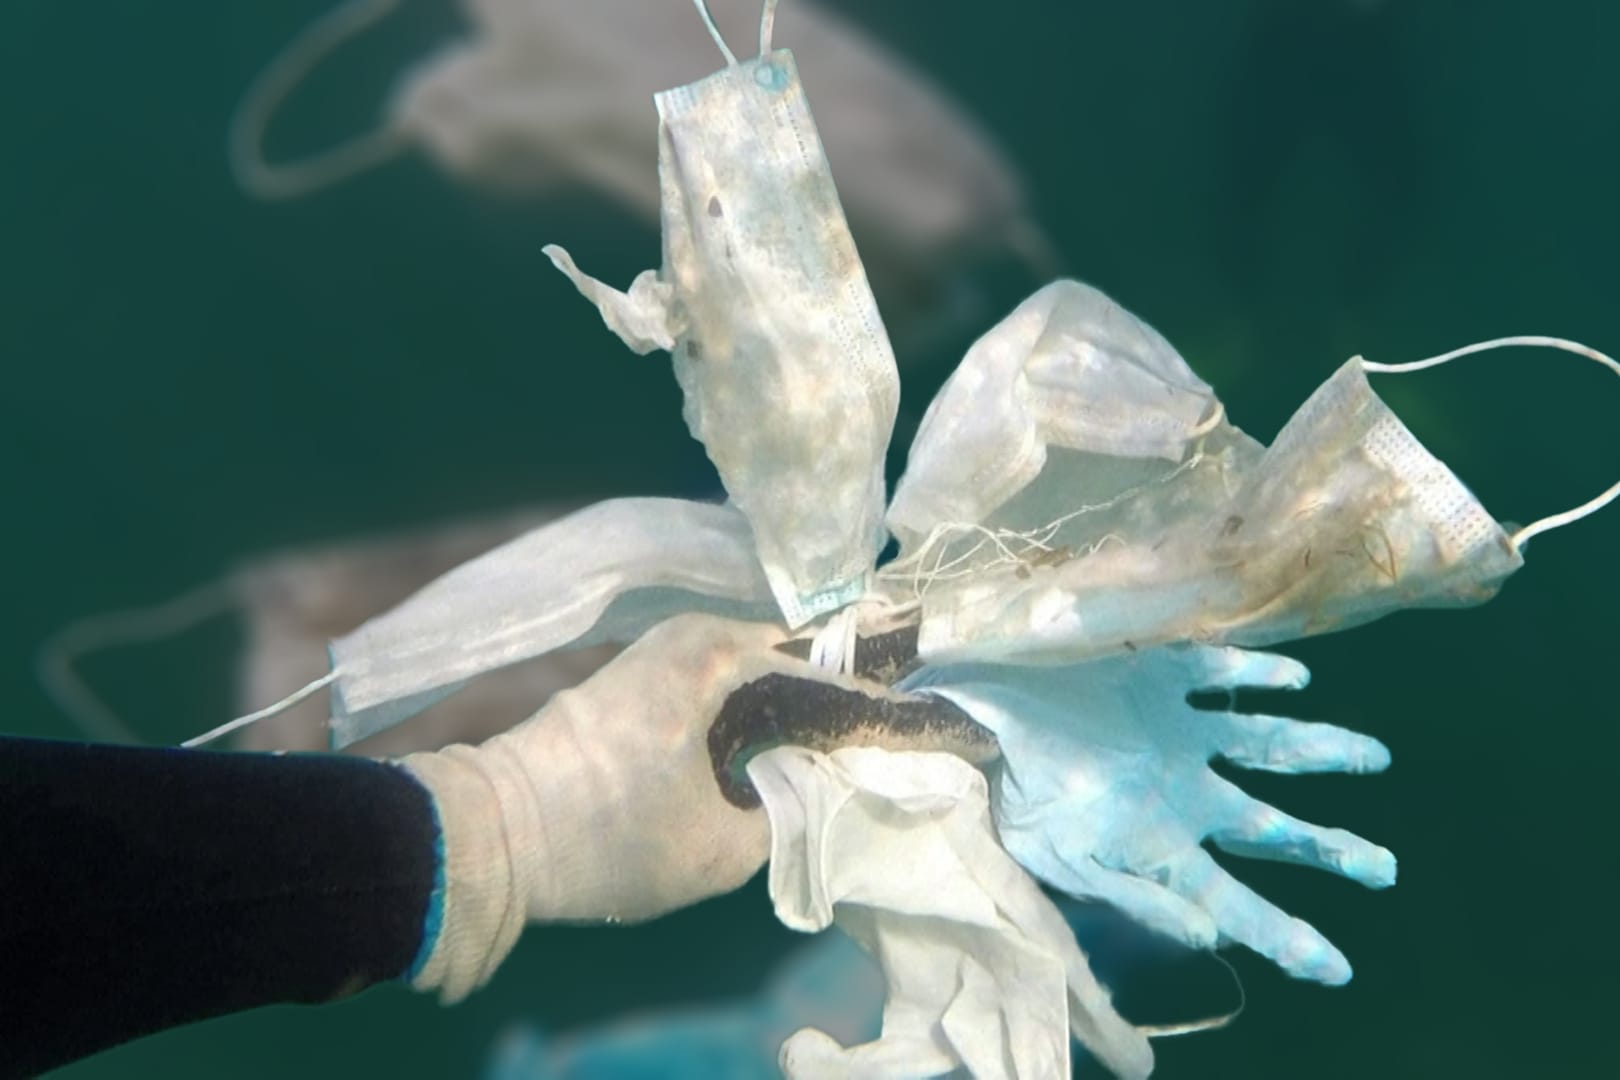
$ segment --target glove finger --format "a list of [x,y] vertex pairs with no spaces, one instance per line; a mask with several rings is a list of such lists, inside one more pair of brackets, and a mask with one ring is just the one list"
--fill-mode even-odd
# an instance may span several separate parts
[[1222,850],[1239,856],[1291,863],[1331,871],[1370,888],[1384,888],[1395,884],[1397,860],[1390,851],[1343,829],[1317,826],[1294,817],[1244,794],[1232,784],[1220,781],[1226,791],[1228,808],[1208,835]]
[[1219,936],[1215,921],[1207,911],[1156,882],[1123,871],[1107,868],[1087,855],[1074,860],[1062,859],[1063,867],[1070,872],[1065,880],[1048,882],[1078,898],[1101,900],[1146,928],[1192,948],[1211,949],[1217,944]]
[[1390,765],[1390,751],[1378,739],[1330,724],[1300,721],[1275,716],[1230,713],[1224,716],[1226,731],[1217,741],[1216,751],[1228,761],[1245,768],[1284,773],[1340,772],[1357,773],[1381,772]]
[[1291,976],[1331,985],[1344,984],[1352,976],[1349,963],[1342,953],[1308,923],[1287,914],[1232,877],[1202,848],[1192,847],[1179,854],[1163,871],[1167,886],[1209,912],[1224,937],[1243,945],[1274,962]]
[[1310,672],[1303,663],[1285,656],[1227,646],[1196,646],[1192,675],[1195,682],[1194,689],[1208,691],[1245,689],[1299,690],[1309,684]]

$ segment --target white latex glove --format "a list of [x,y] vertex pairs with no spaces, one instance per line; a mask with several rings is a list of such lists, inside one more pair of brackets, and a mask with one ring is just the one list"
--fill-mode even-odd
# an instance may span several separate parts
[[[444,884],[434,901],[442,927],[412,985],[439,991],[446,1002],[457,1001],[488,979],[529,921],[642,921],[741,886],[763,865],[770,848],[770,827],[750,788],[723,796],[713,760],[738,754],[737,774],[750,749],[786,741],[825,746],[847,743],[958,750],[963,745],[938,724],[906,727],[912,713],[932,706],[904,703],[874,684],[843,678],[773,649],[787,634],[778,626],[688,614],[659,624],[579,687],[559,694],[530,720],[476,747],[462,746],[407,757],[402,762],[433,794],[442,832]],[[714,724],[734,689],[754,683],[729,704],[723,723]],[[710,725],[720,734],[711,754]]]

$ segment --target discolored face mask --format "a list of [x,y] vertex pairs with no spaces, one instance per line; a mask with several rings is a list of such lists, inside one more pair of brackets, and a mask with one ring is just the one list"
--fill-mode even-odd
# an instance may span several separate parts
[[1221,422],[1222,410],[1211,389],[1160,334],[1093,287],[1074,280],[1058,280],[1039,290],[975,343],[930,406],[912,446],[908,464],[887,514],[889,528],[902,542],[904,556],[916,553],[939,523],[1011,522],[1031,515],[1025,504],[1043,488],[1054,490],[1053,499],[1097,503],[1145,477],[1166,472],[1189,455],[1193,443]]
[[657,95],[663,246],[663,267],[642,273],[625,293],[583,274],[561,248],[545,251],[599,309],[608,326],[636,351],[670,350],[685,397],[685,419],[717,467],[731,499],[749,520],[772,591],[790,627],[843,607],[864,593],[883,538],[883,463],[898,400],[898,378],[890,345],[843,213],[792,56],[769,46],[775,0],[764,5],[758,57],[739,62],[715,31],[728,66],[710,77]]
[[[1142,428],[1182,432],[1181,459],[1166,462],[1136,451],[1045,458],[1027,486],[979,517],[940,520],[920,514],[901,497],[937,481],[937,459],[949,456],[958,472],[975,467],[962,442],[935,448],[920,438],[922,477],[903,479],[895,506],[912,514],[895,530],[912,540],[912,551],[884,573],[889,587],[911,584],[922,609],[919,651],[932,663],[976,659],[1051,663],[1079,661],[1177,641],[1258,646],[1360,625],[1402,608],[1465,606],[1487,601],[1523,562],[1521,547],[1533,535],[1590,513],[1617,496],[1620,484],[1581,507],[1509,533],[1450,470],[1429,452],[1373,392],[1366,374],[1417,370],[1489,347],[1549,344],[1613,365],[1607,357],[1561,339],[1511,337],[1406,365],[1380,365],[1352,358],[1308,399],[1266,450],[1226,423],[1217,409],[1195,426],[1188,410],[1175,415],[1176,392],[1167,387],[1158,409],[1132,410]],[[998,421],[1007,432],[1045,445],[1073,436],[1003,412]],[[1136,371],[1128,357],[1103,355],[1109,367]]]

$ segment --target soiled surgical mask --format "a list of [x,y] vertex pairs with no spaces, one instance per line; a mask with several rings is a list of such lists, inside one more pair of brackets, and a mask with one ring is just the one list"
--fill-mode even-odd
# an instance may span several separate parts
[[902,542],[902,557],[913,555],[939,522],[982,523],[1039,480],[1063,488],[1065,497],[1101,502],[1146,475],[1165,472],[1188,455],[1194,441],[1221,422],[1223,414],[1213,392],[1161,335],[1096,289],[1076,281],[1060,279],[1035,293],[975,343],[931,404],[911,448],[908,466],[886,515],[889,528]]
[[[1051,483],[1044,474],[1013,499],[978,517],[938,520],[917,513],[902,526],[912,548],[883,574],[889,588],[911,587],[921,606],[920,652],[929,661],[993,660],[1072,662],[1176,641],[1260,645],[1356,626],[1402,608],[1464,606],[1484,602],[1523,562],[1521,547],[1529,537],[1593,512],[1620,493],[1618,484],[1583,506],[1509,534],[1373,392],[1366,373],[1413,371],[1487,348],[1540,344],[1577,352],[1620,371],[1612,359],[1561,339],[1509,337],[1407,365],[1377,365],[1355,357],[1317,390],[1265,451],[1214,413],[1199,429],[1187,428],[1180,461],[1164,462],[1139,454],[1056,458],[1045,465],[1073,483]],[[1034,421],[1001,413],[999,423],[1039,444],[1056,438]],[[925,447],[924,480],[937,458],[954,454],[963,469],[973,460],[955,444]],[[1129,361],[1101,353],[1110,367],[1128,367]]]
[[773,3],[766,3],[757,58],[739,62],[716,33],[727,66],[704,80],[658,94],[660,180],[662,189],[663,267],[642,274],[622,293],[581,272],[562,248],[546,248],[553,261],[600,310],[607,325],[636,352],[672,350],[689,429],[705,446],[735,504],[748,518],[772,592],[791,628],[843,607],[865,593],[883,537],[884,459],[898,403],[898,378],[892,351],[845,218],[791,53],[769,48]]

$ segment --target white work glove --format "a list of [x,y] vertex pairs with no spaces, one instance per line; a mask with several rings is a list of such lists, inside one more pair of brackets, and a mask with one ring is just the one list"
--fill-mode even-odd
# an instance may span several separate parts
[[[642,921],[741,886],[764,864],[771,840],[764,812],[736,807],[722,795],[711,759],[708,730],[732,690],[773,673],[817,680],[819,693],[851,688],[882,697],[881,688],[840,677],[773,649],[787,634],[778,626],[687,614],[658,625],[579,687],[559,694],[531,719],[477,747],[460,746],[408,756],[402,763],[428,788],[435,801],[444,846],[444,892],[433,899],[443,916],[427,959],[412,981],[416,989],[437,989],[446,1003],[458,1001],[487,980],[515,942],[526,921]],[[755,700],[769,730],[776,710],[756,690],[738,700]]]

